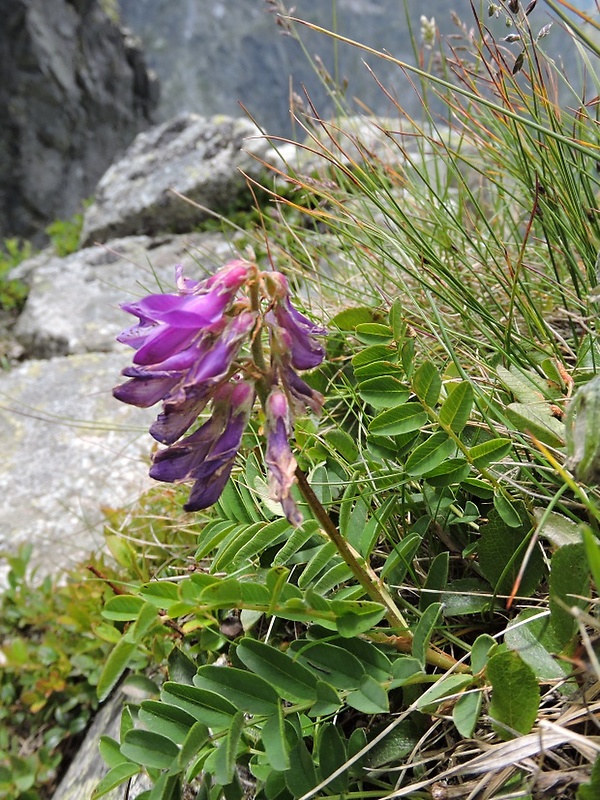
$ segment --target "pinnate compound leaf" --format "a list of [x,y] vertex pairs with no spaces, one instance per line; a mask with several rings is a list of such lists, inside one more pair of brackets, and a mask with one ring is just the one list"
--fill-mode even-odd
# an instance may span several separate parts
[[236,707],[249,713],[269,716],[277,712],[279,704],[279,697],[275,689],[266,680],[251,672],[231,667],[219,667],[211,665],[200,666],[194,681],[196,687],[219,694],[226,699]]
[[388,436],[393,436],[418,430],[426,424],[428,419],[427,414],[419,403],[409,402],[383,412],[372,420],[369,426],[369,430],[374,434]]
[[463,429],[469,419],[473,404],[474,399],[472,386],[469,381],[464,380],[455,385],[450,391],[439,412],[439,418],[442,425],[451,429],[454,433],[459,434]]
[[487,667],[487,675],[492,687],[492,697],[489,709],[489,714],[496,724],[495,727],[500,737],[507,740],[514,737],[514,733],[528,734],[536,720],[539,707],[540,693],[538,682],[532,669],[513,650],[494,654],[489,660]]
[[415,393],[419,399],[429,407],[435,406],[438,400],[442,385],[441,377],[432,362],[426,361],[415,371],[412,381],[412,386]]
[[438,431],[428,438],[413,451],[407,460],[405,465],[405,469],[408,475],[415,476],[425,476],[438,467],[455,451],[455,443],[442,431]]
[[281,651],[262,642],[251,638],[243,638],[236,648],[236,655],[248,669],[255,673],[272,685],[284,699],[294,702],[299,702],[315,700],[317,696],[317,679],[313,672]]
[[149,768],[168,769],[179,754],[179,749],[175,743],[166,737],[152,732],[139,729],[133,729],[127,733],[121,746],[123,755],[143,766]]
[[512,449],[513,444],[510,439],[502,438],[494,438],[472,447],[469,452],[470,457],[474,467],[480,470],[487,468],[492,463],[501,461]]
[[139,765],[130,761],[123,760],[120,764],[111,768],[107,774],[99,781],[92,794],[92,800],[95,800],[105,795],[133,777],[141,771]]

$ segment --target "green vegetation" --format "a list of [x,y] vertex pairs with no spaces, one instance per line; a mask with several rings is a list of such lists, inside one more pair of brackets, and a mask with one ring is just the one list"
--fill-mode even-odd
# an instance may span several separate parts
[[[181,515],[179,493],[159,488],[134,515],[111,518],[108,542],[121,578],[90,586],[106,598],[101,620],[87,622],[111,651],[89,669],[99,699],[107,698],[130,668],[152,667],[146,699],[128,698],[118,742],[105,736],[100,749],[109,769],[94,794],[98,798],[144,769],[154,782],[148,800],[181,797],[185,788],[201,798],[304,798],[559,797],[583,800],[598,795],[598,588],[600,584],[600,425],[598,285],[600,159],[596,102],[573,96],[568,109],[554,101],[561,73],[539,48],[548,31],[534,6],[512,1],[489,4],[489,13],[510,21],[511,41],[496,41],[485,30],[488,3],[464,26],[462,41],[414,40],[420,68],[397,64],[411,74],[426,118],[415,123],[398,104],[395,123],[379,129],[381,147],[375,148],[340,118],[332,122],[306,117],[312,173],[288,170],[286,194],[270,188],[274,214],[254,238],[254,251],[291,275],[310,313],[329,324],[328,358],[308,379],[326,398],[324,418],[297,420],[295,449],[301,470],[297,499],[306,521],[293,530],[268,495],[258,435],[246,433],[244,457],[216,507],[197,515]],[[573,47],[597,94],[594,39],[576,30]]]
[[51,243],[59,257],[63,257],[75,252],[79,249],[79,240],[83,224],[83,212],[75,214],[72,218],[65,220],[56,220],[46,227],[45,231],[50,238]]
[[8,273],[20,263],[32,255],[32,245],[28,242],[24,242],[16,238],[8,238],[3,241],[0,250],[0,308],[9,311],[17,311],[21,309],[27,297],[27,286],[20,280],[8,278]]

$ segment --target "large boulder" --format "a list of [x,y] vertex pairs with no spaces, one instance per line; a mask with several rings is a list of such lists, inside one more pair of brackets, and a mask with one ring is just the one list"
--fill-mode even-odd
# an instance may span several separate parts
[[103,11],[99,0],[0,0],[0,193],[0,237],[17,236],[41,240],[43,229],[51,220],[73,216],[83,199],[91,195],[98,180],[116,156],[122,152],[138,132],[149,125],[158,99],[157,84],[147,69],[140,50],[132,39]]
[[189,275],[198,278],[235,256],[231,241],[220,234],[191,234],[177,236],[169,235],[153,239],[141,235],[112,241],[105,246],[86,248],[64,258],[58,257],[49,249],[29,261],[24,262],[11,274],[26,281],[30,287],[28,299],[14,329],[14,333],[27,358],[41,358],[90,352],[105,352],[115,349],[115,335],[132,320],[119,309],[119,304],[136,296],[156,291],[158,286],[173,287],[176,264],[183,264]]
[[[146,432],[157,411],[128,406],[113,399],[111,389],[122,380],[120,372],[131,360],[131,349],[114,341],[117,334],[135,320],[119,309],[119,303],[175,284],[174,264],[181,263],[189,276],[197,279],[236,255],[230,240],[219,234],[193,234],[156,239],[134,237],[87,249],[62,259],[46,252],[20,266],[19,274],[31,284],[31,293],[17,328],[29,359],[0,374],[0,438],[4,444],[0,466],[0,551],[14,551],[23,543],[33,544],[33,563],[44,572],[60,572],[103,545],[104,507],[121,508],[136,500],[152,482],[147,477],[152,440]],[[4,573],[0,568],[0,587]]]
[[[257,127],[248,120],[221,116],[208,119],[195,114],[183,114],[138,135],[123,157],[111,166],[98,184],[94,202],[85,213],[82,240],[84,245],[120,236],[188,231],[210,216],[210,211],[224,214],[245,204],[251,209],[252,198],[243,173],[256,178],[264,172],[263,160],[277,161],[276,153]],[[188,198],[192,203],[185,202],[175,192]]]
[[119,380],[119,372],[129,358],[125,352],[85,354],[40,361],[29,361],[7,372],[0,373],[0,437],[4,445],[0,465],[0,551],[16,551],[20,544],[33,545],[32,562],[44,573],[56,573],[81,562],[93,550],[102,547],[103,507],[122,508],[137,499],[150,483],[147,473],[150,444],[146,432],[152,417],[152,412],[123,405],[112,398],[111,389]]

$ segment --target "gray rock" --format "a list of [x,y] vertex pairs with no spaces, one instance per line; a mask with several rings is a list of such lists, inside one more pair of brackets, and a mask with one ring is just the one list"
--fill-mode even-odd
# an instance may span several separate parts
[[153,417],[152,411],[130,407],[116,401],[111,394],[112,387],[118,383],[120,370],[128,363],[129,354],[123,351],[107,354],[93,353],[40,361],[30,361],[6,373],[0,373],[0,438],[4,444],[0,465],[0,549],[15,552],[19,545],[30,542],[33,546],[32,564],[39,566],[44,574],[55,573],[78,563],[103,544],[103,507],[121,508],[136,500],[151,483],[147,475],[150,445],[147,429]]
[[177,117],[138,136],[122,158],[111,166],[98,184],[95,200],[85,213],[82,240],[84,245],[126,235],[190,231],[211,214],[181,199],[172,190],[176,191],[198,205],[223,214],[246,203],[249,210],[252,206],[252,198],[240,169],[255,177],[265,170],[249,151],[260,157],[265,157],[271,148],[258,129],[248,120],[216,117],[209,120],[194,114]]
[[[121,714],[123,706],[123,696],[118,690],[100,709],[72,763],[53,796],[52,800],[89,800],[95,787],[109,769],[100,755],[98,748],[101,736],[106,735],[118,740]],[[151,784],[147,776],[139,775],[133,780],[131,786],[126,783],[104,796],[106,800],[133,799],[146,789],[151,788]]]
[[97,181],[118,153],[122,152],[138,132],[149,125],[158,99],[157,84],[146,68],[141,52],[133,40],[106,15],[96,0],[0,0],[0,193],[0,238],[8,236],[34,237],[41,242],[44,227],[55,218],[68,218],[78,210],[80,202],[91,194]]
[[183,263],[191,277],[200,277],[206,270],[210,271],[235,255],[232,245],[222,234],[169,235],[155,240],[141,235],[113,241],[102,247],[89,247],[64,258],[57,257],[49,248],[28,262],[23,262],[11,275],[26,280],[31,288],[25,307],[14,328],[14,333],[29,358],[47,358],[58,355],[109,351],[115,348],[115,336],[133,320],[118,307],[121,303],[140,295],[156,291],[158,286],[173,287],[176,264]]

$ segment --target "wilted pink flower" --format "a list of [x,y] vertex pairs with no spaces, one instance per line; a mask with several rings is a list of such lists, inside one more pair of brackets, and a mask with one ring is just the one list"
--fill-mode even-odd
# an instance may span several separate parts
[[281,503],[285,515],[290,523],[296,526],[302,522],[302,517],[291,495],[291,489],[295,482],[295,472],[297,464],[290,447],[291,423],[288,403],[285,393],[278,388],[274,388],[267,397],[265,408],[265,428],[267,439],[266,462],[269,474],[268,481],[270,495],[272,499]]
[[291,362],[293,368],[303,370],[312,369],[321,363],[325,354],[324,347],[313,337],[325,335],[327,330],[313,323],[306,317],[294,308],[289,297],[289,288],[286,278],[280,273],[272,273],[269,277],[276,288],[273,310],[266,315],[265,319],[272,328],[282,330],[288,334]]

